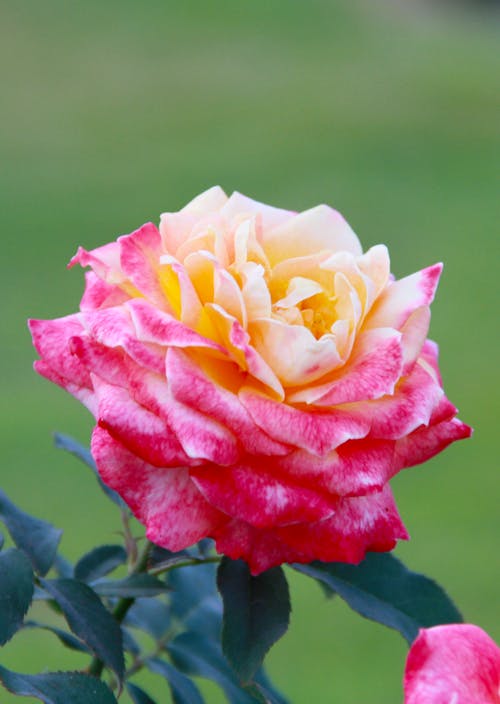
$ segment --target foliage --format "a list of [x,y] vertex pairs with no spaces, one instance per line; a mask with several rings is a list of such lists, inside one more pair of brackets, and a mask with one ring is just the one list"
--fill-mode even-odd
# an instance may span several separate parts
[[[217,683],[229,704],[286,704],[286,700],[272,685],[261,666],[267,652],[288,628],[291,608],[286,574],[282,568],[274,568],[254,577],[245,562],[218,557],[207,539],[190,549],[175,554],[146,542],[139,548],[128,527],[129,511],[107,490],[106,494],[121,510],[125,545],[98,545],[72,565],[58,551],[61,532],[48,523],[29,516],[0,493],[0,515],[15,545],[0,552],[0,644],[4,644],[24,628],[50,630],[65,647],[88,654],[91,662],[83,672],[46,672],[34,675],[13,672],[0,665],[0,683],[14,695],[34,697],[47,704],[61,704],[69,699],[76,704],[110,704],[117,701],[125,689],[135,704],[155,704],[154,699],[133,678],[144,668],[164,679],[176,704],[202,704],[204,699],[192,677],[205,678]],[[442,589],[433,581],[412,572],[391,555],[371,553],[359,566],[318,562],[292,567],[316,580],[328,594],[336,593],[361,615],[396,629],[411,643],[419,628],[461,620],[458,611]],[[29,618],[29,607],[34,599],[56,610],[61,622],[58,626]],[[72,452],[92,467],[92,457],[73,441],[59,436],[57,444]],[[145,633],[154,643],[149,650],[143,645]]]

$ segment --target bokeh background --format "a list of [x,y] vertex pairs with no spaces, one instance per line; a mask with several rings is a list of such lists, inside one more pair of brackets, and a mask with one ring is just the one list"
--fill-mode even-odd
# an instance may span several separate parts
[[[88,443],[92,420],[72,398],[32,373],[33,352],[25,324],[26,317],[55,317],[75,311],[83,286],[82,271],[64,269],[79,244],[91,248],[130,231],[165,210],[176,210],[200,191],[216,183],[282,207],[299,210],[325,201],[343,211],[366,247],[386,242],[398,278],[442,259],[446,266],[433,311],[432,336],[440,342],[442,369],[447,393],[476,432],[473,440],[457,444],[426,465],[403,473],[393,483],[400,509],[413,539],[396,550],[411,568],[428,573],[446,586],[467,617],[500,639],[498,531],[498,253],[498,207],[495,177],[500,155],[498,13],[481,3],[468,4],[340,0],[166,1],[105,0],[18,0],[2,4],[0,30],[2,116],[0,193],[2,221],[1,294],[2,305],[1,486],[18,504],[66,529],[62,547],[71,559],[98,542],[114,542],[120,522],[83,466],[51,447],[51,431],[60,430]],[[402,701],[401,679],[407,648],[400,635],[352,615],[339,599],[327,600],[317,585],[291,574],[293,616],[290,631],[268,656],[268,671],[294,704],[331,702],[385,704]],[[62,649],[52,636],[22,633],[0,652],[0,663],[19,671],[82,667],[80,657]],[[223,701],[218,689],[208,684],[204,689],[211,704]],[[161,703],[170,701],[165,683],[152,688]],[[1,691],[0,702],[18,701]]]

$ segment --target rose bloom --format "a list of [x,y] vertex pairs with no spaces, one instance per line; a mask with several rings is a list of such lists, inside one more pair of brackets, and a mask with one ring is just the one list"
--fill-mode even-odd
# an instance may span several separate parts
[[70,265],[90,266],[79,312],[60,319],[29,321],[34,343],[41,357],[34,365],[37,371],[81,400],[96,417],[91,449],[103,480],[123,497],[155,543],[177,552],[204,537],[214,537],[218,552],[247,561],[254,574],[284,562],[335,561],[358,563],[368,551],[386,551],[408,537],[393,500],[388,480],[402,469],[425,461],[454,441],[470,436],[470,428],[456,418],[456,409],[445,397],[438,368],[436,344],[426,339],[432,301],[442,267],[440,263],[397,281],[391,275],[387,247],[378,244],[364,253],[355,234],[339,213],[323,204],[299,214],[258,203],[236,192],[230,198],[217,186],[198,196],[179,212],[162,214],[159,230],[152,223],[90,252],[80,248]]
[[453,624],[421,630],[410,650],[406,665],[404,681],[405,697],[405,704],[500,704],[500,649],[490,637],[479,627],[468,624]]

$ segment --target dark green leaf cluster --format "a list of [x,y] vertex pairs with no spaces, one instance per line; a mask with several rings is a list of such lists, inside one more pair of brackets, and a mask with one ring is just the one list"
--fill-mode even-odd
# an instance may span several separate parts
[[[12,546],[5,548],[0,536],[0,646],[6,644],[20,629],[44,629],[57,637],[61,644],[87,658],[88,667],[78,672],[53,672],[30,675],[13,672],[0,665],[0,684],[18,696],[31,696],[49,704],[115,704],[125,689],[134,704],[156,704],[153,698],[133,678],[145,668],[167,682],[174,704],[203,704],[203,698],[193,678],[206,678],[216,683],[230,704],[286,704],[286,700],[273,686],[261,666],[268,651],[288,628],[291,608],[286,574],[280,566],[254,577],[245,562],[217,557],[210,540],[203,540],[191,549],[175,553],[147,543],[141,545],[131,534],[128,509],[118,495],[101,483],[104,492],[120,510],[124,534],[124,545],[103,545],[93,548],[73,565],[58,552],[61,531],[19,509],[0,490],[0,518],[10,535]],[[328,595],[337,594],[361,615],[397,630],[411,643],[420,628],[461,620],[460,614],[442,589],[433,580],[412,572],[390,554],[371,554],[359,565],[314,562],[307,565],[291,565],[294,569],[315,579]],[[96,472],[90,453],[71,439],[57,435],[56,444],[72,453]],[[54,616],[46,623],[30,617],[29,609],[34,600],[43,602],[57,614],[61,624],[54,625]]]

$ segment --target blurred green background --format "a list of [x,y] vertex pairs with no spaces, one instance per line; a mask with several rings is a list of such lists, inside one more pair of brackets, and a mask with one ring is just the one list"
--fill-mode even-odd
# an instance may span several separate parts
[[[75,311],[84,284],[81,271],[66,272],[65,265],[80,243],[89,249],[126,233],[165,210],[176,210],[200,191],[216,183],[278,206],[300,210],[324,201],[344,212],[366,248],[380,241],[389,245],[393,272],[399,277],[442,259],[446,266],[433,311],[432,336],[440,342],[442,369],[447,393],[476,432],[473,440],[457,444],[424,466],[403,473],[393,481],[398,503],[413,540],[396,550],[409,566],[433,576],[449,590],[466,616],[500,639],[498,535],[498,283],[498,207],[495,178],[500,156],[498,16],[401,2],[261,0],[221,2],[18,0],[1,5],[0,61],[3,68],[0,191],[2,221],[2,384],[1,407],[2,458],[1,485],[16,503],[66,529],[62,548],[73,558],[98,542],[115,542],[118,518],[84,468],[51,447],[51,431],[58,429],[87,443],[92,419],[72,398],[31,372],[34,354],[24,320],[28,317],[55,317]],[[294,612],[290,631],[268,656],[268,671],[294,704],[328,702],[385,704],[401,701],[401,681],[407,646],[399,635],[351,614],[339,600],[327,601],[316,585],[291,575]],[[82,660],[59,647],[51,635],[22,634],[0,652],[0,663],[19,671],[82,667]],[[216,687],[206,686],[211,704],[223,701]],[[160,703],[169,701],[165,684],[156,688]],[[18,701],[1,691],[0,702]]]

